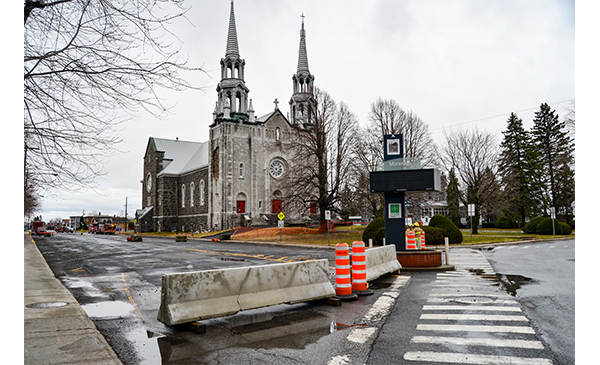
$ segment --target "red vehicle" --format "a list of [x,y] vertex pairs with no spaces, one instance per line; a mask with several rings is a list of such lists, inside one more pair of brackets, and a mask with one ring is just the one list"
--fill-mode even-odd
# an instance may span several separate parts
[[89,233],[106,234],[115,234],[116,230],[116,224],[114,224],[110,218],[108,219],[104,219],[100,222],[97,222],[95,219],[90,226],[89,231]]
[[45,222],[41,221],[34,221],[32,224],[32,232],[37,235],[41,235],[45,233],[46,231],[46,226]]

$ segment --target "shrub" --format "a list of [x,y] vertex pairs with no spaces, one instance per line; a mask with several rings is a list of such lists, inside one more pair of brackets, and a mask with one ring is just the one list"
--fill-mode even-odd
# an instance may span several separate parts
[[[536,233],[542,235],[553,235],[552,218],[545,218],[538,224],[536,229]],[[554,220],[555,233],[558,235],[570,235],[572,231],[570,226],[568,224]]]
[[449,238],[449,243],[462,243],[463,239],[463,235],[456,225],[447,218],[441,215],[434,215],[430,221],[429,224],[430,227],[436,227],[441,228],[445,231],[444,236]]
[[373,239],[374,244],[380,244],[384,243],[382,239],[385,234],[385,229],[383,235],[380,242],[376,242],[376,236],[378,232],[381,228],[385,228],[385,222],[384,218],[376,218],[367,226],[363,232],[362,240],[367,244],[369,239]]
[[547,219],[544,217],[536,217],[529,221],[523,228],[523,232],[527,234],[535,234],[536,232],[537,226],[545,219]]
[[383,245],[383,240],[385,236],[385,227],[380,227],[375,233],[373,240],[374,245]]
[[441,228],[428,226],[422,226],[421,228],[424,230],[425,234],[425,239],[426,245],[444,245],[445,230]]

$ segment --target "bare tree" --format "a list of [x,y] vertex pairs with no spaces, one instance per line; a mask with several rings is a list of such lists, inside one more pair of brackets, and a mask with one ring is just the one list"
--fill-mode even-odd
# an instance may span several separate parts
[[441,148],[441,157],[448,171],[452,169],[456,172],[460,185],[463,189],[461,199],[464,205],[475,204],[476,210],[473,226],[473,233],[477,233],[477,228],[479,216],[482,207],[492,207],[498,191],[498,184],[496,180],[497,160],[497,144],[493,135],[489,133],[482,132],[475,128],[471,130],[458,130],[450,134],[444,132],[445,140]]
[[[428,125],[417,115],[411,111],[404,111],[395,100],[378,98],[371,106],[366,136],[367,142],[371,146],[364,151],[376,151],[378,163],[383,162],[383,136],[387,134],[401,134],[403,138],[403,157],[408,158],[418,159],[423,167],[437,167],[438,163],[436,146],[430,133]],[[406,193],[407,211],[414,217],[421,217],[422,207],[430,198],[432,194],[417,192]],[[373,208],[381,206],[381,195],[377,198],[368,192],[367,197]],[[380,207],[373,211],[373,216],[379,216],[381,212]],[[375,168],[363,172],[375,171]]]
[[404,111],[396,101],[392,99],[384,99],[378,98],[371,106],[367,128],[368,132],[377,137],[378,148],[380,152],[381,162],[383,159],[383,149],[381,145],[383,139],[383,135],[390,134],[403,135],[404,147],[403,154],[405,158],[416,158],[420,159],[422,166],[435,166],[437,162],[436,154],[436,147],[431,136],[428,125],[417,115],[411,111]]
[[161,88],[178,90],[193,87],[179,75],[179,71],[198,71],[200,68],[190,68],[178,59],[178,51],[166,37],[173,35],[165,28],[170,22],[185,15],[178,0],[170,2],[178,9],[174,15],[158,15],[166,13],[155,0],[118,1],[114,0],[26,0],[24,12],[24,135],[26,176],[34,176],[37,187],[52,194],[57,189],[75,189],[93,186],[96,178],[104,173],[103,164],[106,158],[116,151],[116,145],[122,140],[117,135],[117,126],[142,108],[160,118],[168,110],[156,93]]
[[358,129],[358,119],[343,102],[338,105],[328,93],[315,87],[315,97],[317,101],[317,107],[310,119],[311,123],[295,123],[295,136],[292,148],[294,152],[294,167],[289,181],[291,194],[290,200],[304,209],[309,208],[313,203],[320,209],[320,221],[324,221],[324,210],[332,210],[342,213],[339,204],[343,192],[350,193],[354,190],[353,185],[353,149]]

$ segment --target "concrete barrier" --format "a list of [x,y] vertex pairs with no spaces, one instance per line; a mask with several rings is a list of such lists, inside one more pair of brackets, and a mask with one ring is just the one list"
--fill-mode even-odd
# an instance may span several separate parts
[[401,269],[401,265],[398,260],[396,254],[396,249],[395,245],[380,246],[382,247],[371,248],[365,251],[367,272],[367,280],[368,282],[376,279],[384,274],[393,272]]
[[163,275],[161,285],[161,303],[157,319],[168,326],[192,322],[199,320],[236,314],[239,311],[286,303],[291,304],[326,298],[335,296],[335,291],[329,280],[328,259],[311,261],[222,269]]

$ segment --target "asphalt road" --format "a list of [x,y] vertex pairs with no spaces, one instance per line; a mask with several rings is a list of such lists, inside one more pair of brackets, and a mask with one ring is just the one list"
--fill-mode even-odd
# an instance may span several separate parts
[[574,240],[547,243],[503,246],[480,251],[466,248],[451,249],[450,263],[456,265],[457,271],[443,273],[413,272],[411,282],[397,302],[375,342],[367,364],[399,363],[405,364],[574,364]]
[[485,256],[493,266],[504,286],[523,306],[524,311],[534,324],[544,340],[553,351],[560,364],[575,364],[575,239],[531,244],[500,246],[483,252]]
[[166,326],[156,320],[160,299],[161,276],[165,273],[195,271],[226,267],[247,266],[325,258],[330,260],[330,280],[334,280],[333,270],[334,250],[270,245],[240,244],[229,242],[210,242],[194,240],[177,244],[174,239],[144,238],[142,242],[127,242],[124,236],[58,234],[51,238],[36,237],[35,241],[55,274],[77,299],[124,364],[176,364],[189,363],[222,364],[268,363],[287,364],[364,364],[374,340],[402,287],[410,277],[406,276],[383,277],[372,283],[373,295],[359,297],[357,301],[343,303],[341,307],[330,306],[322,302],[275,306],[240,312],[236,315],[201,321],[208,327],[205,334],[197,334],[183,328]]
[[59,234],[51,238],[36,238],[37,244],[55,274],[72,293],[125,364],[171,364],[194,363],[216,364],[255,363],[344,365],[353,364],[439,364],[456,363],[499,364],[574,364],[574,240],[545,243],[502,246],[482,251],[465,248],[452,249],[450,257],[457,270],[453,272],[416,272],[382,278],[370,284],[374,294],[335,308],[320,302],[275,306],[242,312],[236,315],[203,321],[208,331],[200,335],[178,327],[167,327],[156,320],[160,299],[160,281],[164,273],[193,271],[227,267],[246,266],[326,258],[330,261],[330,280],[334,280],[334,250],[191,240],[185,243],[176,243],[174,239],[144,238],[144,242],[127,242],[123,236]]

